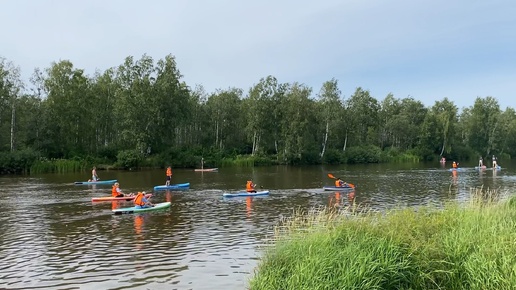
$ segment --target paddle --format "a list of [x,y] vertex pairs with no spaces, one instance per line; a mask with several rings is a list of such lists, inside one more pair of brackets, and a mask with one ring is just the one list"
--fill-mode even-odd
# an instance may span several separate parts
[[[337,178],[330,173],[328,173],[328,177],[334,179],[340,179],[342,178]],[[351,183],[347,183],[351,188],[355,188],[355,185]]]

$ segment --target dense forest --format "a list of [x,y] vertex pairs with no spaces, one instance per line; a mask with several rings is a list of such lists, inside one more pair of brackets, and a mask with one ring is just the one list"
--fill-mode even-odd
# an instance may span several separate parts
[[29,172],[46,163],[52,164],[50,171],[55,170],[56,162],[74,161],[73,170],[82,170],[92,164],[105,164],[123,168],[149,166],[158,168],[170,163],[175,167],[198,167],[202,157],[208,166],[279,164],[329,164],[435,160],[441,156],[456,160],[466,160],[494,154],[503,159],[516,155],[516,115],[513,108],[501,109],[497,100],[489,96],[472,98],[473,106],[459,109],[451,99],[445,98],[426,108],[422,102],[409,97],[397,99],[392,93],[378,100],[369,91],[359,87],[348,97],[343,96],[335,78],[324,82],[317,91],[301,83],[281,83],[273,76],[264,77],[246,91],[240,88],[229,88],[207,93],[200,84],[192,87],[185,83],[172,54],[157,61],[145,54],[139,60],[129,55],[121,65],[89,75],[66,60],[55,62],[45,69],[36,68],[28,84],[21,79],[19,67],[4,58],[0,58],[0,172]]

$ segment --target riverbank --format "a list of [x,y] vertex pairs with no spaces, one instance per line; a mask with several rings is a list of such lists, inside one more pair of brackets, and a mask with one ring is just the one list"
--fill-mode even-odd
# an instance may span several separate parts
[[275,227],[274,243],[268,247],[250,282],[250,289],[460,289],[515,289],[516,282],[516,196],[499,203],[497,192],[478,189],[471,192],[472,199],[466,204],[451,202],[440,207],[429,206],[391,210],[387,212],[369,212],[352,207],[339,212],[329,209],[296,214]]
[[388,163],[417,163],[423,159],[411,153],[402,153],[395,150],[383,151],[374,146],[365,148],[353,147],[344,152],[329,150],[323,159],[316,153],[306,154],[301,158],[290,161],[276,154],[260,155],[229,153],[217,150],[204,153],[198,149],[183,149],[171,150],[158,154],[148,155],[136,150],[109,151],[97,156],[76,156],[68,158],[47,158],[40,152],[30,149],[11,152],[0,152],[0,174],[25,173],[53,173],[82,172],[89,171],[94,165],[99,170],[109,169],[122,170],[128,170],[156,168],[165,168],[169,166],[176,168],[199,168],[204,165],[204,167],[251,167],[281,165],[315,165],[326,164],[330,165],[347,164]]

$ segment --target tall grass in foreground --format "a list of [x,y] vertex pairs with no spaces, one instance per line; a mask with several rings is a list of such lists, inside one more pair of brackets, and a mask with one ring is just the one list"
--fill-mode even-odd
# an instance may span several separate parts
[[467,204],[450,203],[439,209],[431,206],[397,209],[384,213],[348,211],[338,213],[326,209],[306,214],[298,213],[275,228],[274,243],[268,248],[250,283],[251,289],[401,289],[516,289],[516,196],[502,203],[495,202],[496,192],[477,189],[473,194],[474,198]]

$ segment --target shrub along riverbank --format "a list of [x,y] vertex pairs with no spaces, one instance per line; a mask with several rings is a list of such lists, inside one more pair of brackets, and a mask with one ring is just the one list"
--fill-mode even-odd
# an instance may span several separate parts
[[250,283],[251,289],[405,289],[516,289],[516,195],[504,202],[495,202],[496,192],[478,190],[472,193],[473,198],[468,204],[449,203],[440,208],[429,206],[391,210],[387,212],[359,212],[352,209],[338,212],[326,210],[305,214],[297,213],[291,218],[282,222],[275,230],[274,244],[268,247]]
[[[48,158],[39,152],[29,149],[11,152],[0,152],[0,173],[48,173],[59,172],[59,173],[88,171],[94,166],[101,170],[106,169],[164,168],[170,166],[177,168],[199,168],[203,159],[205,167],[258,166],[281,165],[342,164],[402,162],[418,162],[423,159],[413,152],[400,152],[396,150],[387,150],[383,151],[377,147],[351,147],[345,152],[330,149],[322,160],[316,152],[309,152],[293,159],[290,163],[280,156],[274,154],[266,155],[260,155],[238,154],[234,152],[226,152],[219,150],[205,150],[201,148],[171,149],[162,153],[151,155],[145,154],[137,150],[105,151],[97,156],[77,156],[66,158]],[[434,156],[436,161],[439,156]]]

